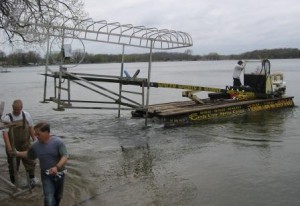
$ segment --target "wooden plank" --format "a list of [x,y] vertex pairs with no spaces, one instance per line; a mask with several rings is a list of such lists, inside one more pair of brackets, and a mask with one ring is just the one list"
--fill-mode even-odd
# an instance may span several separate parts
[[149,113],[153,112],[153,115],[162,117],[185,114],[202,111],[207,110],[213,110],[227,107],[238,106],[242,106],[252,104],[274,101],[288,99],[294,97],[285,97],[287,98],[261,99],[243,101],[233,100],[232,99],[228,100],[213,102],[208,103],[204,104],[196,104],[196,103],[192,101],[178,102],[172,102],[161,104],[153,105],[149,106]]
[[173,102],[158,104],[153,105],[149,105],[148,110],[150,112],[161,112],[162,110],[166,110],[178,107],[188,107],[192,105],[195,105],[195,102],[191,101],[183,101],[179,102]]
[[174,115],[178,114],[194,112],[195,111],[201,111],[207,109],[211,109],[215,107],[218,107],[218,105],[222,105],[222,107],[226,104],[228,104],[228,101],[220,102],[214,102],[203,104],[196,104],[195,102],[191,101],[187,102],[175,102],[171,104],[169,103],[159,105],[159,107],[155,107],[153,108],[159,116]]

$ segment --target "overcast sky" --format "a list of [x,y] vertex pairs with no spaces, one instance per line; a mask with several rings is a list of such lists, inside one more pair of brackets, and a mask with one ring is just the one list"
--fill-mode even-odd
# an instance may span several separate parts
[[[221,54],[237,54],[258,49],[287,48],[300,48],[300,1],[296,0],[180,0],[120,0],[116,1],[110,0],[85,0],[85,9],[94,21],[101,20],[105,20],[108,22],[118,22],[121,24],[130,24],[137,26],[154,27],[160,29],[167,29],[181,31],[189,33],[193,40],[193,46],[189,48],[196,54],[202,55],[214,52]],[[107,51],[113,53],[113,50],[109,49]]]

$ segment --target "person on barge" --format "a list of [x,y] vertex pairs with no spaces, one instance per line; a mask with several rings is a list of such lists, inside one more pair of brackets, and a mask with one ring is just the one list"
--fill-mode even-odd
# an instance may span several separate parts
[[244,69],[245,65],[244,65],[243,61],[239,60],[235,66],[234,68],[233,75],[233,86],[239,86],[243,85],[241,83],[240,77],[241,73]]

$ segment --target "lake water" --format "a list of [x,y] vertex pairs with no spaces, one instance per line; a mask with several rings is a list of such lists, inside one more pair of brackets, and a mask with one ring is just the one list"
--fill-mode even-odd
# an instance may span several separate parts
[[[300,110],[298,106],[300,102],[299,82],[300,72],[300,59],[292,60],[271,60],[271,72],[282,71],[287,85],[287,95],[294,96],[295,108],[256,113],[225,120],[184,127],[165,128],[150,121],[149,127],[144,127],[145,119],[132,119],[129,111],[121,111],[121,118],[117,118],[117,110],[67,110],[63,112],[53,111],[56,105],[52,103],[44,104],[39,102],[43,99],[44,77],[40,74],[44,72],[44,67],[12,68],[10,73],[0,73],[0,101],[6,102],[5,113],[10,112],[12,100],[19,98],[24,101],[24,110],[30,112],[35,121],[46,120],[51,123],[52,132],[62,137],[67,146],[70,156],[67,166],[68,171],[62,205],[103,205],[111,206],[152,205],[177,206],[181,205],[206,206],[265,206],[300,205],[300,128]],[[232,70],[236,61],[200,61],[198,62],[154,62],[152,68],[151,81],[186,84],[224,88],[232,83]],[[0,205],[43,205],[41,188],[35,188],[32,194],[9,199],[5,193],[0,193]],[[120,75],[120,64],[95,64],[93,65],[83,65],[70,69],[70,71],[110,75]],[[181,90],[151,88],[150,103],[155,103],[184,100],[181,96]],[[138,69],[142,69],[139,77],[146,77],[147,63],[129,63],[124,66],[131,75]],[[1,137],[0,146],[1,175],[7,177],[5,147]],[[83,98],[92,96],[75,87],[74,96]],[[49,79],[49,96],[53,96],[51,92],[52,79]]]

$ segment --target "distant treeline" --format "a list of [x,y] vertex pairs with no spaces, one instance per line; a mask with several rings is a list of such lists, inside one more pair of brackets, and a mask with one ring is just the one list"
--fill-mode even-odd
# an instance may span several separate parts
[[[152,60],[155,61],[188,61],[211,60],[226,60],[249,59],[283,59],[296,58],[300,58],[300,50],[296,48],[284,48],[280,49],[272,49],[256,50],[249,52],[244,53],[235,55],[223,55],[216,53],[210,53],[206,55],[193,55],[191,50],[189,49],[182,53],[172,52],[173,53],[167,52],[157,52],[153,53]],[[96,54],[97,55],[90,54],[86,54],[84,61],[84,63],[91,63],[114,62],[120,62],[122,58],[122,55],[118,55]],[[149,53],[143,54],[131,54],[125,55],[125,62],[145,62],[149,61]]]
[[[266,58],[271,59],[279,59],[300,58],[300,50],[296,48],[282,48],[278,49],[272,49],[256,50],[235,55],[223,55],[216,53],[210,53],[206,55],[193,55],[192,50],[188,49],[184,53],[172,52],[157,52],[153,53],[152,60],[155,61],[188,61],[211,60],[226,60],[249,59],[262,59]],[[40,65],[45,63],[45,58],[43,58],[37,53],[32,51],[26,52],[22,52],[12,53],[8,55],[1,51],[0,52],[0,65],[20,66],[25,65]],[[119,54],[95,54],[81,53],[75,51],[72,58],[69,61],[85,63],[100,63],[121,62],[123,56]],[[149,52],[144,54],[128,54],[124,56],[124,62],[145,62],[149,61]],[[55,54],[57,55],[49,58],[50,64],[53,64],[59,62],[59,54]],[[81,62],[83,54],[85,56]]]

